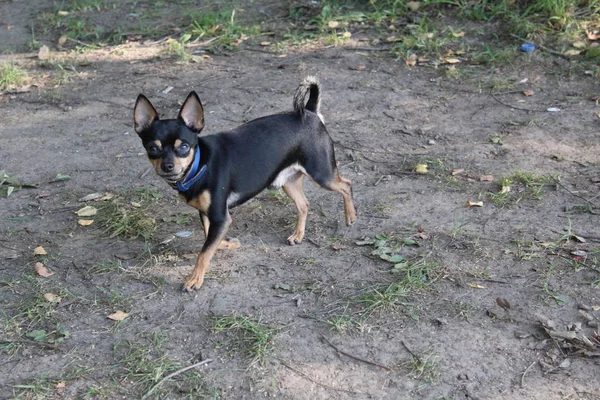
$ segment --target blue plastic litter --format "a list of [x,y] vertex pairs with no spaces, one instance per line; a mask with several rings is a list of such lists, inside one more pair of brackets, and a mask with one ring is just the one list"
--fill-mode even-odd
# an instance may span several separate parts
[[520,48],[522,52],[530,53],[534,51],[536,47],[535,46],[534,44],[528,43],[523,43]]

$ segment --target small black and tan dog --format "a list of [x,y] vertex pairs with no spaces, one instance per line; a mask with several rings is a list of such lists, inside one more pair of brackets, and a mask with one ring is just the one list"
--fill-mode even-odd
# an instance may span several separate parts
[[233,249],[239,247],[239,241],[225,236],[231,221],[229,209],[245,202],[268,187],[282,187],[285,192],[295,203],[298,215],[296,231],[286,240],[292,245],[300,243],[304,236],[309,204],[303,192],[303,179],[306,174],[320,187],[340,193],[343,198],[346,224],[351,225],[357,220],[352,195],[351,181],[340,177],[336,164],[333,142],[324,125],[320,111],[320,85],[314,77],[308,77],[301,82],[294,95],[293,105],[294,111],[259,118],[230,131],[207,136],[198,136],[204,127],[204,110],[196,92],[190,93],[181,108],[177,119],[160,120],[156,110],[145,96],[140,94],[137,99],[134,110],[135,129],[142,141],[149,159],[158,175],[166,180],[179,194],[186,203],[199,210],[206,236],[206,240],[196,262],[193,272],[183,286],[188,291],[201,287],[211,260],[217,249]]

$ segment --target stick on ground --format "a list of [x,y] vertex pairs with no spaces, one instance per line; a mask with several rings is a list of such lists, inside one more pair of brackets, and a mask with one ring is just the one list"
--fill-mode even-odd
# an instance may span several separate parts
[[214,361],[211,359],[206,359],[200,362],[181,369],[170,374],[163,378],[152,387],[142,398],[142,400],[144,400],[156,389],[166,381],[177,375],[194,368],[211,362]]

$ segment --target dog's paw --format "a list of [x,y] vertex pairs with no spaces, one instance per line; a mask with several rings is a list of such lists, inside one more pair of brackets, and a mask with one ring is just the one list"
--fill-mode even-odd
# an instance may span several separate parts
[[218,249],[223,250],[230,250],[239,248],[241,246],[240,241],[236,238],[227,238],[222,240],[219,244]]
[[294,234],[293,234],[287,238],[287,243],[290,245],[294,245],[299,244],[302,242],[304,234],[303,232],[299,233],[300,232],[294,232]]
[[350,215],[346,215],[346,225],[349,226],[353,225],[357,220],[357,217],[355,213],[351,213]]
[[188,280],[184,283],[183,290],[184,291],[188,293],[193,293],[195,289],[200,289],[203,283],[203,278],[192,278]]

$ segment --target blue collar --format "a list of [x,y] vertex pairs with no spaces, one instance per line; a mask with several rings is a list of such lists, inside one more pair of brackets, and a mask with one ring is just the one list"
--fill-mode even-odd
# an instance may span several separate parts
[[184,178],[180,181],[175,182],[177,186],[173,185],[174,189],[176,189],[180,192],[184,192],[190,189],[194,184],[200,180],[206,171],[206,165],[203,165],[199,170],[200,164],[200,149],[197,145],[194,150],[195,152],[194,159],[189,171]]

